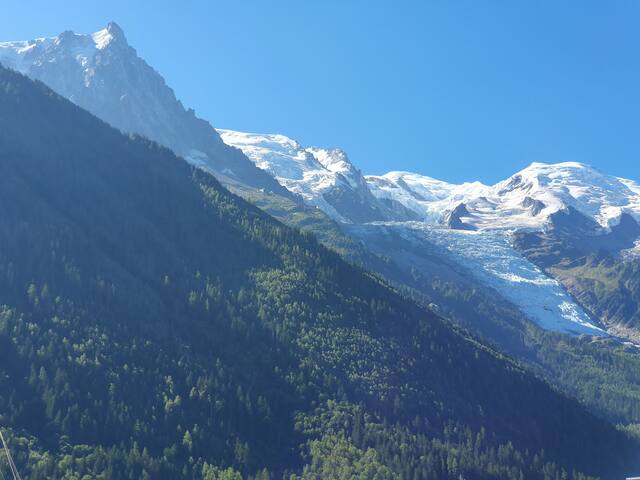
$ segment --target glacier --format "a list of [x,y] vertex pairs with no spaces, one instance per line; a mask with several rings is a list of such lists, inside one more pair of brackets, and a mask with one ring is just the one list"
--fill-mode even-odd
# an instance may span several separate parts
[[[350,231],[366,243],[367,236],[394,232],[416,247],[421,249],[436,248],[440,255],[454,261],[459,267],[473,276],[476,280],[498,292],[504,298],[517,306],[532,321],[543,329],[577,335],[603,336],[608,334],[573,299],[555,279],[551,278],[513,248],[509,239],[509,232],[496,230],[476,231],[464,231],[429,225],[424,222],[379,222],[374,224],[350,227]],[[393,252],[387,252],[391,258],[395,258]]]

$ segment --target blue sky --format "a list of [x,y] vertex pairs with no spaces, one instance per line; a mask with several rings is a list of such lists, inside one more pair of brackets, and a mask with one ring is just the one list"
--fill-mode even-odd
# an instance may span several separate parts
[[2,0],[0,39],[13,40],[55,35],[66,29],[87,33],[102,28],[110,19],[118,22],[139,54],[161,73],[182,101],[216,126],[247,131],[284,133],[307,145],[345,148],[353,162],[366,173],[379,174],[391,170],[409,170],[451,181],[479,180],[492,184],[533,162],[583,161],[613,174],[640,180],[640,2],[623,0],[611,1],[466,1],[284,0],[184,1]]

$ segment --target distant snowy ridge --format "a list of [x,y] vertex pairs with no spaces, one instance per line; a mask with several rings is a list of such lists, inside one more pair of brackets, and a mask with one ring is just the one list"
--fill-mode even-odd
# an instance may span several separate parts
[[117,24],[111,23],[104,29],[86,36],[67,31],[56,37],[0,44],[0,62],[46,84],[54,90],[122,131],[143,135],[170,148],[193,164],[212,172],[229,185],[240,184],[302,198],[309,205],[319,208],[336,220],[356,227],[362,225],[387,225],[407,235],[418,249],[432,243],[442,246],[442,254],[471,269],[479,281],[494,288],[520,308],[531,319],[546,328],[575,333],[600,334],[599,328],[557,283],[546,276],[511,247],[508,241],[510,231],[520,229],[544,229],[554,213],[572,207],[605,227],[615,224],[624,212],[640,219],[640,186],[634,181],[605,175],[590,167],[577,163],[544,164],[536,163],[498,184],[489,186],[476,182],[457,185],[409,172],[391,172],[381,176],[363,176],[342,150],[305,146],[283,135],[261,135],[223,130],[217,131],[180,102],[159,73],[138,56]]
[[303,147],[295,141],[283,135],[255,134],[237,132],[218,128],[218,132],[225,143],[241,149],[258,167],[266,171],[288,190],[301,196],[308,204],[321,209],[338,221],[348,221],[341,215],[324,198],[322,194],[339,185],[357,188],[359,174],[347,159],[346,154],[340,150],[334,150]]
[[337,221],[348,223],[352,222],[380,220],[384,219],[380,206],[369,190],[366,182],[360,171],[351,163],[347,155],[343,150],[314,147],[304,147],[294,140],[284,135],[248,133],[222,129],[217,130],[224,142],[239,149],[260,168],[270,174],[282,185],[290,191],[300,196],[309,205],[319,208]]
[[[573,162],[553,164],[534,163],[505,180],[491,186],[477,182],[453,184],[410,172],[390,172],[381,176],[361,176],[342,151],[303,147],[297,142],[283,135],[255,134],[220,130],[223,141],[240,149],[259,167],[275,177],[282,185],[301,196],[307,203],[323,210],[338,221],[350,224],[347,230],[368,245],[376,245],[376,236],[396,232],[418,250],[429,250],[434,244],[440,247],[439,254],[468,270],[478,282],[495,290],[516,306],[531,320],[544,329],[578,335],[608,335],[564,289],[558,281],[548,276],[514,248],[510,240],[510,232],[520,230],[542,230],[551,225],[555,213],[574,209],[592,220],[604,230],[617,224],[624,212],[640,220],[640,186],[634,181],[606,175],[587,165]],[[365,198],[381,214],[376,218],[359,222],[338,210],[328,199],[328,195],[339,186],[358,190],[360,198]],[[390,246],[390,250],[384,253],[399,262],[405,261],[400,246]]]
[[412,173],[391,172],[382,176],[365,176],[373,194],[378,198],[393,198],[415,212],[425,221],[431,223],[443,223],[446,213],[454,211],[460,205],[464,205],[464,213],[458,220],[471,229],[515,229],[519,228],[542,229],[553,213],[572,207],[593,220],[606,229],[617,223],[623,213],[627,213],[640,220],[640,186],[633,181],[606,175],[587,165],[574,162],[553,164],[534,163],[507,179],[492,186],[484,185],[478,182],[455,185]]
[[483,197],[488,187],[478,182],[455,185],[426,176],[408,172],[400,172],[394,171],[381,176],[366,176],[365,178],[372,193],[378,199],[393,199],[415,213],[421,220],[431,224],[438,224],[442,223],[446,213],[452,210],[458,205],[467,201],[471,198]]
[[[381,176],[362,176],[341,149],[324,149],[316,147],[303,147],[293,139],[280,134],[255,134],[224,130],[218,130],[224,142],[240,149],[260,168],[268,172],[288,189],[302,196],[307,203],[322,209],[338,221],[347,221],[322,197],[326,192],[339,185],[359,190],[362,196],[372,195],[376,200],[380,218],[373,219],[389,221],[420,220],[435,225],[444,225],[455,229],[478,230],[505,229],[543,229],[553,213],[572,207],[592,219],[605,229],[616,224],[624,212],[640,220],[640,185],[633,181],[604,174],[587,165],[575,162],[551,164],[535,163],[492,187],[478,182],[453,184],[411,172],[390,172]],[[413,218],[407,218],[407,212],[413,213]]]
[[[110,22],[106,28],[92,34],[82,34],[66,31],[55,37],[24,41],[0,43],[0,61],[6,66],[43,82],[57,92],[114,126],[126,132],[140,134],[171,148],[179,154],[186,156],[192,150],[204,151],[223,144],[213,128],[203,121],[196,118],[193,112],[184,108],[159,73],[147,64],[127,42],[124,32],[116,23]],[[193,133],[184,130],[190,126]]]
[[553,164],[535,163],[496,185],[490,186],[475,182],[456,185],[410,172],[390,172],[381,176],[365,176],[352,164],[344,151],[334,148],[304,147],[285,135],[243,133],[220,129],[222,139],[209,123],[196,117],[194,111],[184,107],[159,74],[143,60],[127,42],[124,32],[116,23],[109,23],[105,28],[92,34],[78,34],[67,31],[55,37],[0,43],[0,62],[48,85],[62,95],[123,131],[142,135],[169,147],[192,163],[224,177],[250,185],[299,195],[307,204],[321,209],[339,222],[352,223],[416,220],[460,230],[521,229],[543,229],[553,213],[572,207],[605,228],[615,225],[624,212],[640,220],[640,186],[635,181],[606,175],[586,165],[573,162]]
[[[81,56],[76,58],[81,64],[97,50],[101,50],[105,48],[115,39],[124,39],[124,34],[118,25],[112,22],[103,29],[92,34],[85,35],[76,33],[69,31],[64,32],[58,36],[45,38],[45,37],[38,38],[26,41],[0,42],[0,51],[3,51],[3,56],[7,66],[23,73],[29,70],[32,64],[31,60],[34,58],[39,50],[48,49],[60,45],[64,42],[73,41],[77,41],[75,53]],[[17,61],[12,65],[11,60]]]

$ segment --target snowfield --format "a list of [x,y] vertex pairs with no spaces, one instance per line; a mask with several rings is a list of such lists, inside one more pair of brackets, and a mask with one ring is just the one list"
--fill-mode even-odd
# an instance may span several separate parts
[[95,57],[98,51],[105,49],[119,34],[119,28],[114,24],[110,24],[104,29],[89,35],[79,34],[68,31],[56,37],[42,38],[26,41],[0,42],[0,61],[5,66],[24,74],[29,74],[31,69],[41,68],[44,62],[62,62],[71,57],[84,71],[86,78],[91,77]]
[[388,208],[390,202],[401,205],[413,214],[415,218],[434,225],[444,225],[452,213],[459,216],[457,225],[470,230],[516,229],[541,230],[548,224],[551,214],[572,207],[593,220],[605,230],[617,223],[624,212],[640,220],[640,186],[634,181],[604,174],[588,165],[572,162],[552,164],[534,163],[503,181],[491,186],[476,182],[453,184],[415,173],[393,171],[381,176],[362,176],[340,149],[305,148],[291,138],[277,134],[255,134],[224,130],[218,130],[224,142],[240,149],[260,168],[267,171],[289,190],[299,194],[310,205],[320,208],[338,221],[346,221],[323,198],[324,194],[339,184],[365,192],[379,203],[371,206],[385,213],[384,219],[388,221],[400,221],[408,218],[394,217],[394,209]]
[[301,196],[307,204],[321,209],[336,221],[349,222],[324,198],[325,194],[339,187],[356,191],[361,188],[366,190],[366,184],[362,175],[350,162],[345,152],[339,149],[327,149],[315,147],[304,147],[294,140],[283,135],[247,133],[221,129],[216,129],[224,142],[239,149],[260,168],[268,172],[282,185],[290,191]]
[[553,164],[534,163],[507,179],[492,186],[484,185],[478,182],[459,184],[451,184],[416,174],[403,172],[391,172],[381,176],[365,176],[373,195],[379,198],[394,198],[429,223],[442,223],[446,215],[460,205],[464,205],[468,214],[461,218],[462,223],[479,230],[510,228],[542,229],[549,220],[550,215],[571,206],[606,229],[616,224],[622,213],[628,213],[640,220],[640,186],[633,181],[603,174],[590,166],[575,162]]

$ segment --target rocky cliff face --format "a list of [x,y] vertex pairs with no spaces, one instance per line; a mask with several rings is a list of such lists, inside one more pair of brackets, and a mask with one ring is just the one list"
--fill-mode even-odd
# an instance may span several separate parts
[[168,147],[191,162],[210,171],[224,181],[237,182],[291,196],[273,178],[258,168],[239,151],[225,144],[212,126],[206,121],[197,117],[194,110],[185,108],[159,73],[146,63],[128,43],[125,34],[117,24],[110,22],[104,30],[91,34],[77,34],[68,30],[56,37],[14,42],[0,42],[0,63],[42,82],[99,118],[125,132],[144,136]]

